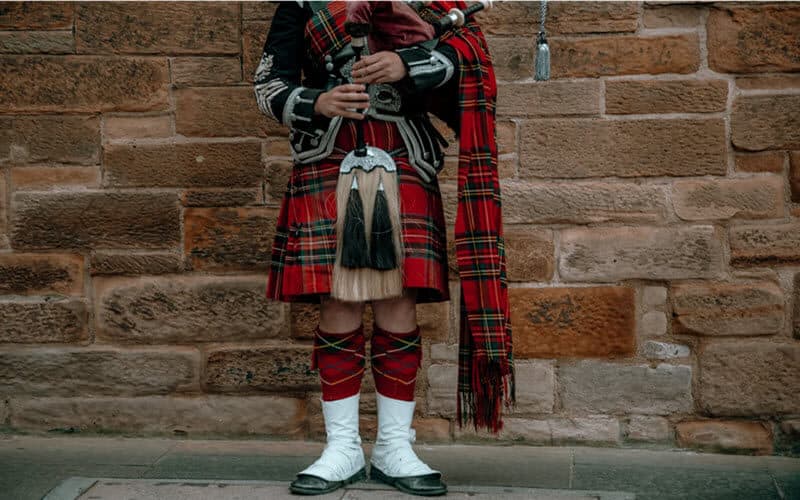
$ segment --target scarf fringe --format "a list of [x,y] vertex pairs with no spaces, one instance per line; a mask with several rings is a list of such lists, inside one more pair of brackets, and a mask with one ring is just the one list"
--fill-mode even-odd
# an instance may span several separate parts
[[471,421],[475,430],[485,429],[490,432],[496,434],[503,430],[502,410],[504,406],[509,410],[516,401],[516,388],[513,364],[482,356],[474,360],[470,369],[471,387],[459,390],[457,401],[457,417],[460,429]]

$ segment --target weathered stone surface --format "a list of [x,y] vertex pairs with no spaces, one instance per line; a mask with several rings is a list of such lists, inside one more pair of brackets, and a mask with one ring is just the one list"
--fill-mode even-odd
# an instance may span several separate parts
[[794,307],[794,314],[793,335],[796,339],[800,339],[800,273],[795,274],[794,283],[794,295],[793,299]]
[[534,361],[524,361],[515,363],[515,375],[517,383],[516,389],[516,404],[513,413],[552,413],[555,402],[555,366],[553,361],[545,360],[536,360]]
[[617,418],[599,415],[582,417],[568,417],[549,420],[553,445],[572,444],[617,444],[620,440],[620,425]]
[[735,80],[736,85],[741,89],[771,89],[776,90],[795,89],[800,87],[800,75],[796,74],[757,74],[753,75],[745,75],[737,77]]
[[263,166],[261,162],[261,144],[255,140],[244,142],[185,142],[169,144],[149,144],[145,145],[111,144],[105,146],[104,157],[105,181],[108,186],[132,187],[137,186],[169,187],[242,186],[258,186],[263,178]]
[[262,204],[262,190],[259,186],[254,188],[237,189],[225,188],[207,188],[187,189],[181,193],[181,202],[183,206],[190,207],[239,207],[249,205],[258,205]]
[[116,251],[93,251],[90,256],[90,274],[95,275],[108,274],[106,275],[121,274],[135,275],[177,273],[184,271],[185,267],[182,254],[171,252],[143,252],[131,253]]
[[656,337],[664,335],[667,333],[667,321],[666,314],[661,311],[648,311],[643,314],[637,324],[638,336],[643,338]]
[[784,299],[782,290],[777,284],[766,282],[740,283],[726,283],[678,284],[672,287],[673,333],[691,333],[705,335],[737,335],[741,336],[778,334],[783,330],[784,320]]
[[223,136],[287,136],[287,129],[272,119],[265,117],[257,105],[252,85],[232,87],[205,87],[178,89],[174,91],[176,111],[175,110],[176,133],[188,136],[218,137]]
[[9,253],[0,255],[0,295],[16,294],[21,295],[38,295],[52,293],[67,295],[83,295],[84,277],[84,256],[75,254],[58,254]]
[[58,1],[48,2],[4,2],[0,11],[0,30],[27,30],[40,29],[44,30],[59,29],[68,29],[72,27],[75,3]]
[[800,149],[800,95],[751,95],[740,96],[734,101],[731,116],[731,142],[738,148],[750,151],[758,151],[770,149]]
[[305,402],[301,399],[277,396],[245,396],[200,395],[196,396],[153,396],[135,397],[15,398],[11,399],[11,426],[17,430],[34,431],[70,431],[100,433],[112,432],[139,435],[177,435],[181,436],[224,435],[272,435],[292,437],[302,437],[304,433],[305,417]]
[[179,207],[174,193],[148,193],[85,191],[77,192],[21,192],[14,195],[14,214],[11,224],[11,237],[14,247],[18,249],[74,248],[99,247],[122,248],[162,248],[177,245],[180,239]]
[[635,342],[634,289],[626,287],[586,287],[560,288],[513,288],[508,291],[511,311],[511,321],[514,326],[514,358],[549,357],[602,357],[632,354]]
[[646,3],[643,10],[642,23],[645,28],[680,28],[697,27],[700,23],[702,11],[700,6],[695,4],[661,5],[648,4]]
[[[548,34],[623,32],[636,30],[639,14],[637,4],[623,1],[612,2],[556,2],[548,4],[547,21]],[[476,17],[485,33],[531,36],[531,23],[538,25],[540,5],[534,2],[497,2],[492,9],[481,11]]]
[[669,422],[666,418],[662,417],[646,415],[632,415],[628,420],[625,431],[625,439],[632,441],[638,441],[657,442],[670,441],[672,438],[672,432]]
[[724,80],[690,80],[610,80],[606,82],[606,112],[611,114],[662,113],[680,113],[720,112],[725,111],[728,91],[728,82]]
[[798,28],[800,24],[800,8],[794,3],[744,6],[722,3],[711,5],[706,26],[709,68],[719,72],[732,73],[790,72],[800,70],[800,45],[797,38]]
[[273,391],[298,390],[313,390],[319,387],[318,373],[310,368],[312,347],[283,345],[240,348],[226,347],[210,350],[207,357],[204,385],[209,391],[224,392],[231,392],[252,390]]
[[698,420],[681,422],[676,425],[676,436],[678,446],[685,448],[692,448],[715,452],[736,452],[757,455],[771,455],[773,448],[772,434],[761,422],[739,421]]
[[526,78],[534,77],[534,54],[535,40],[531,38],[509,37],[502,37],[488,36],[487,40],[497,78],[501,80],[516,80]]
[[[100,136],[99,119],[95,116],[24,116],[26,117],[0,118],[0,124],[5,128],[11,159],[15,165],[31,163],[53,162],[92,165],[100,162]],[[3,81],[13,79],[7,78]]]
[[432,344],[430,350],[430,356],[433,361],[442,361],[446,362],[457,363],[458,359],[458,345],[441,343]]
[[552,230],[546,229],[537,229],[525,230],[521,228],[517,229],[512,229],[506,226],[504,230],[504,238],[507,261],[507,277],[509,281],[522,282],[547,281],[552,278],[555,265],[553,234]]
[[646,364],[640,365],[630,365],[591,360],[583,360],[576,362],[567,362],[559,364],[558,373],[559,390],[563,408],[571,412],[626,412],[646,414],[665,414],[693,411],[692,384],[692,367],[688,365],[659,364],[653,368]]
[[106,346],[77,347],[48,347],[22,348],[0,354],[0,390],[18,395],[47,396],[65,396],[69,395],[86,396],[97,394],[120,396],[159,394],[198,389],[200,357],[197,349],[188,347],[163,347],[128,349]]
[[797,397],[800,386],[800,345],[789,343],[775,343],[762,340],[737,340],[733,342],[709,343],[700,354],[699,397],[702,409],[712,415],[726,416],[739,415],[746,416],[761,415],[792,414],[800,411],[800,401]]
[[784,186],[782,178],[778,176],[758,176],[749,178],[706,180],[683,180],[673,183],[672,198],[677,215],[684,220],[726,219],[731,218],[741,219],[780,218],[784,216]]
[[28,54],[35,53],[66,54],[73,53],[75,49],[74,39],[71,31],[13,31],[11,32],[0,33],[0,53],[9,54]]
[[75,29],[78,51],[89,53],[185,54],[222,53],[238,54],[239,49],[238,28],[239,4],[226,2],[178,3],[165,3],[155,2],[142,4],[135,2],[124,2],[102,3],[89,2],[77,4]]
[[562,231],[560,241],[559,274],[564,281],[610,281],[635,278],[652,279],[713,278],[722,273],[722,246],[718,229],[709,225],[696,226],[569,228]]
[[548,181],[539,183],[523,182],[511,182],[503,183],[501,189],[503,204],[503,219],[505,223],[532,223],[537,224],[566,223],[581,224],[612,221],[629,222],[660,222],[666,217],[667,208],[666,193],[663,186],[632,183],[590,182],[557,182]]
[[791,202],[800,203],[800,151],[794,151],[790,153],[790,161],[789,182],[791,194]]
[[184,251],[190,262],[193,269],[221,269],[225,270],[240,269],[248,270],[267,269],[271,260],[271,254],[277,217],[277,210],[263,207],[233,207],[229,208],[189,208],[184,211]]
[[498,89],[497,106],[497,111],[499,115],[529,117],[598,114],[600,110],[600,81],[566,81],[550,80],[531,83],[509,83],[500,85]]
[[255,21],[244,21],[242,24],[242,33],[241,37],[242,51],[242,75],[244,82],[253,83],[255,73],[260,60],[267,36],[270,25],[269,21],[257,20]]
[[[548,445],[552,444],[552,434],[549,420],[530,419],[524,418],[504,417],[504,427],[500,433],[500,437],[505,440],[518,441]],[[456,435],[459,441],[464,437],[490,437],[486,431],[475,432],[473,428],[466,427],[462,430],[457,430]]]
[[800,262],[800,223],[788,223],[766,224],[740,226],[732,226],[730,231],[731,263],[735,265],[790,264]]
[[648,359],[663,360],[678,358],[685,358],[690,356],[690,348],[685,345],[648,340],[642,345],[641,354]]
[[101,173],[99,166],[26,166],[22,167],[11,167],[10,172],[11,185],[18,190],[44,190],[72,186],[84,188],[95,188],[100,187]]
[[97,336],[112,342],[179,343],[269,338],[288,334],[284,304],[264,300],[264,281],[262,277],[226,276],[168,276],[170,277],[94,278],[96,304]]
[[562,178],[604,176],[636,177],[669,175],[676,176],[724,175],[726,171],[726,155],[724,123],[721,119],[649,119],[609,120],[593,118],[576,118],[572,119],[532,120],[522,122],[520,133],[520,177],[553,177]]
[[144,115],[134,116],[126,115],[120,116],[110,115],[104,116],[103,123],[104,136],[108,139],[134,139],[157,138],[171,137],[173,134],[173,119],[171,114],[163,115]]
[[673,73],[688,74],[698,70],[700,63],[700,48],[698,35],[694,33],[648,36],[615,36],[568,38],[559,39],[551,45],[551,77],[558,78],[598,77],[609,75],[648,74]]
[[8,220],[6,207],[8,198],[5,177],[0,170],[0,249],[6,248],[9,244],[8,237]]
[[278,205],[286,194],[290,188],[289,183],[290,178],[293,167],[293,162],[286,160],[276,160],[268,163],[266,169],[266,184],[265,188],[266,202]]
[[455,415],[456,407],[458,366],[454,364],[433,364],[428,368],[427,375],[429,386],[427,392],[427,405],[428,413],[447,417]]
[[261,19],[270,19],[272,18],[277,7],[276,3],[258,2],[242,2],[242,16],[244,20]]
[[169,75],[166,59],[149,57],[83,56],[60,56],[26,55],[0,57],[0,74],[14,74],[14,78],[0,78],[0,108],[7,112],[54,112],[58,113],[75,112],[136,111],[164,110],[169,107],[168,91]]
[[735,167],[737,171],[744,172],[762,172],[783,173],[783,168],[786,152],[782,151],[767,151],[758,153],[738,153],[735,157]]
[[314,330],[319,323],[319,306],[314,304],[300,303],[292,303],[290,306],[290,325],[291,337],[296,339],[311,340],[315,337]]
[[449,302],[431,302],[430,303],[418,304],[416,307],[417,323],[421,330],[422,338],[434,342],[447,340],[449,327]]
[[172,83],[179,87],[188,86],[201,86],[230,85],[242,81],[242,72],[239,58],[235,57],[178,57],[171,60]]
[[0,342],[19,343],[63,343],[85,341],[89,340],[88,319],[88,309],[86,301],[75,299],[67,300],[0,300],[0,318],[2,318],[2,328],[0,328]]
[[644,286],[642,289],[642,305],[647,309],[664,310],[667,298],[667,288],[662,286]]

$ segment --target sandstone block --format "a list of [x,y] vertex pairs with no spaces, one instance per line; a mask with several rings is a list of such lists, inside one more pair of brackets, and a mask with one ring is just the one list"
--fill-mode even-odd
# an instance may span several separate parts
[[625,431],[625,439],[632,441],[659,442],[670,441],[672,438],[672,431],[669,422],[666,418],[662,417],[646,415],[632,415],[628,420]]
[[278,396],[237,396],[215,395],[176,396],[112,397],[78,397],[12,398],[11,403],[11,425],[14,429],[28,431],[70,431],[100,433],[121,433],[139,435],[217,436],[268,435],[286,437],[303,437],[305,422],[305,402],[300,399]]
[[82,188],[99,188],[101,181],[101,171],[99,166],[26,166],[22,167],[11,167],[10,172],[11,185],[17,190],[46,190],[71,186]]
[[697,420],[680,422],[676,426],[677,446],[717,452],[735,452],[759,455],[772,455],[773,443],[771,432],[760,422],[740,421]]
[[779,265],[792,264],[800,262],[800,223],[789,222],[791,223],[779,223],[739,226],[731,226],[730,231],[731,265],[761,265],[768,264]]
[[[548,5],[548,33],[587,33],[635,31],[639,15],[637,5],[623,1],[613,1],[611,2],[556,2]],[[539,5],[532,2],[514,2],[502,3],[498,2],[492,9],[480,12],[476,17],[485,33],[531,36],[531,22],[538,22]]]
[[31,54],[35,53],[58,54],[69,54],[75,52],[75,43],[71,31],[13,31],[11,32],[0,33],[0,53],[17,54]]
[[665,5],[653,4],[646,3],[644,7],[643,16],[643,25],[647,28],[685,28],[696,27],[700,24],[702,9],[699,5],[693,4]]
[[181,3],[170,4],[157,2],[142,4],[131,2],[117,2],[106,4],[90,2],[76,5],[75,35],[78,51],[87,53],[188,54],[219,53],[238,54],[239,49],[238,28],[239,8],[237,4],[222,2],[204,2],[199,4]]
[[248,186],[258,186],[263,178],[263,166],[261,162],[261,144],[255,141],[215,143],[204,142],[192,143],[152,144],[145,145],[111,144],[106,146],[104,153],[105,184],[109,186],[128,187],[146,186],[159,187],[196,187],[219,186],[231,187]]
[[710,343],[699,353],[700,378],[698,383],[700,407],[713,416],[747,416],[793,414],[800,411],[800,400],[796,397],[800,388],[800,344],[771,342],[760,339]]
[[8,2],[3,5],[3,9],[0,13],[0,30],[38,30],[68,29],[72,27],[74,16],[74,4],[70,2]]
[[[726,162],[724,122],[720,119],[647,119],[613,120],[594,118],[575,118],[569,119],[533,120],[523,121],[520,130],[520,177],[564,178],[617,176],[624,177],[725,175]],[[679,149],[674,144],[682,144]]]
[[104,395],[125,396],[159,394],[197,390],[200,366],[200,356],[195,348],[169,347],[127,349],[108,346],[88,346],[84,347],[40,347],[22,348],[4,352],[0,356],[0,390],[18,395],[45,396],[74,396]]
[[729,73],[789,72],[800,70],[800,48],[797,42],[797,27],[800,22],[800,7],[794,4],[743,5],[724,4],[715,4],[710,8],[706,27],[709,67],[715,71]]
[[109,247],[114,248],[163,248],[175,245],[180,241],[179,208],[175,194],[167,192],[144,193],[100,191],[50,192],[15,193],[13,203],[15,212],[11,224],[11,238],[15,248],[24,249]]
[[555,401],[555,367],[553,361],[542,360],[515,362],[515,373],[517,384],[515,413],[552,413]]
[[80,55],[57,56],[37,55],[21,55],[0,58],[0,74],[12,74],[16,77],[0,79],[0,95],[5,96],[0,103],[6,112],[53,112],[58,113],[81,112],[138,111],[165,110],[169,108],[168,90],[169,76],[166,58]]
[[552,56],[551,77],[558,78],[598,77],[610,75],[677,73],[685,74],[697,71],[700,63],[700,47],[698,35],[694,33],[648,36],[612,35],[601,37],[561,38],[551,45]]
[[[94,165],[100,163],[100,130],[98,118],[93,116],[27,116],[29,117],[0,118],[0,124],[7,129],[8,146],[11,151],[11,159],[15,165],[48,162]],[[4,59],[0,58],[0,66]],[[16,78],[4,80],[15,80]]]
[[174,90],[176,109],[175,113],[176,133],[188,136],[217,137],[224,136],[287,136],[287,129],[273,120],[263,115],[257,104],[252,86],[200,87]]
[[722,267],[722,247],[719,231],[709,224],[694,226],[581,228],[570,228],[562,231],[560,243],[559,275],[566,281],[609,281],[640,278],[649,279],[712,278],[719,275]]
[[783,330],[784,320],[784,299],[782,290],[778,285],[768,282],[738,284],[732,283],[677,284],[672,287],[673,333],[691,333],[705,335],[735,335],[742,336],[778,334]]
[[176,57],[171,60],[172,81],[177,87],[192,86],[204,86],[231,85],[242,81],[242,74],[241,65],[238,57],[199,57]]
[[553,444],[558,445],[574,443],[579,444],[619,444],[621,428],[618,419],[613,417],[600,415],[582,417],[568,417],[549,420]]
[[311,346],[264,346],[246,348],[226,347],[209,350],[207,358],[204,385],[208,390],[216,392],[234,392],[251,390],[270,391],[283,391],[292,390],[297,391],[318,389],[319,383],[318,374],[310,369],[311,353]]
[[731,117],[731,141],[737,148],[752,151],[756,151],[780,149],[800,149],[800,95],[750,95],[737,97],[734,102]]
[[561,223],[582,224],[613,221],[628,222],[656,222],[664,220],[667,210],[666,193],[663,186],[628,183],[593,182],[580,181],[558,182],[547,181],[538,183],[520,182],[507,182],[502,185],[503,215],[504,223],[525,223],[542,224]]
[[640,365],[631,365],[591,360],[559,364],[558,377],[563,408],[572,412],[625,412],[662,415],[673,413],[693,412],[692,383],[692,367],[688,365],[659,364],[653,368],[646,364]]
[[553,234],[551,229],[534,229],[530,230],[508,229],[507,225],[504,234],[504,238],[507,261],[507,277],[509,281],[529,282],[536,281],[547,281],[552,278],[555,265]]
[[19,295],[40,295],[50,293],[55,293],[65,295],[83,295],[84,279],[84,256],[76,254],[61,254],[7,253],[0,255],[0,295],[14,294]]
[[598,114],[600,110],[600,85],[598,81],[567,81],[550,80],[531,83],[508,83],[498,86],[497,109],[498,114],[508,116],[533,117],[545,116]]
[[179,276],[120,278],[94,278],[96,304],[97,336],[108,341],[152,343],[189,343],[268,338],[288,335],[284,304],[264,300],[264,284],[262,276],[188,276]]
[[458,366],[446,364],[432,364],[428,369],[427,373],[428,381],[427,401],[428,413],[443,416],[454,416],[456,409]]
[[122,251],[93,251],[90,255],[90,274],[95,275],[113,275],[117,274],[138,275],[152,275],[184,272],[185,267],[182,255],[174,252],[145,252],[129,253]]
[[736,154],[735,161],[735,167],[737,171],[744,172],[769,172],[782,174],[786,153],[783,151],[766,151],[757,153],[742,153]]
[[641,350],[643,356],[649,359],[664,360],[689,357],[690,353],[690,349],[687,345],[676,344],[667,342],[647,341],[643,345]]
[[791,194],[791,202],[800,203],[800,151],[794,151],[790,153],[790,161],[789,182]]
[[184,207],[238,207],[250,205],[263,205],[262,190],[260,187],[235,189],[229,188],[192,188],[184,190],[181,194],[181,202]]
[[603,357],[630,354],[634,351],[635,338],[634,290],[627,287],[586,287],[560,288],[513,288],[509,290],[511,321],[514,326],[514,358],[589,357]]
[[680,113],[719,112],[725,111],[728,91],[728,82],[723,80],[610,80],[606,82],[606,112],[612,114]]
[[173,134],[173,120],[172,116],[168,114],[162,115],[154,115],[134,116],[126,115],[120,116],[110,115],[104,116],[103,123],[103,128],[105,137],[110,140],[119,139],[134,139],[157,138],[171,137]]
[[534,73],[534,54],[535,40],[531,38],[507,37],[501,37],[489,36],[487,40],[497,78],[501,80],[516,80],[526,78],[533,77]]
[[187,208],[184,212],[184,251],[193,269],[220,270],[250,270],[267,269],[270,263],[277,213],[275,209],[260,207],[232,207],[228,208]]
[[87,303],[83,300],[76,299],[58,300],[12,300],[0,300],[0,318],[2,318],[2,328],[0,328],[0,342],[17,343],[67,343],[89,341],[88,321],[89,317]]

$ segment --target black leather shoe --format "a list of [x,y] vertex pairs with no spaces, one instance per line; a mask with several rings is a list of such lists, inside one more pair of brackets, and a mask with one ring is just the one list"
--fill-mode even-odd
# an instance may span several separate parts
[[366,478],[366,469],[362,468],[352,476],[342,481],[329,481],[316,476],[305,474],[298,474],[296,479],[290,485],[290,491],[295,494],[304,495],[315,495],[329,493],[349,484],[362,480]]
[[435,473],[416,476],[400,477],[392,477],[385,474],[374,466],[370,466],[370,478],[392,486],[406,493],[423,496],[437,496],[447,494],[447,487],[445,483],[441,481],[441,473]]

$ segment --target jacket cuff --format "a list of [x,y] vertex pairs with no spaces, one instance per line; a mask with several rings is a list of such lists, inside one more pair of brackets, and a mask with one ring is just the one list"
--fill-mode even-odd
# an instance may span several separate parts
[[283,106],[282,119],[282,123],[290,128],[309,129],[317,128],[326,120],[321,120],[326,117],[316,116],[314,112],[315,103],[320,94],[325,90],[298,86],[289,93]]
[[455,67],[452,61],[441,51],[434,49],[429,49],[421,45],[417,45],[399,49],[395,51],[400,57],[407,71],[407,78],[410,82],[413,90],[420,91],[437,88],[445,84],[453,75]]

